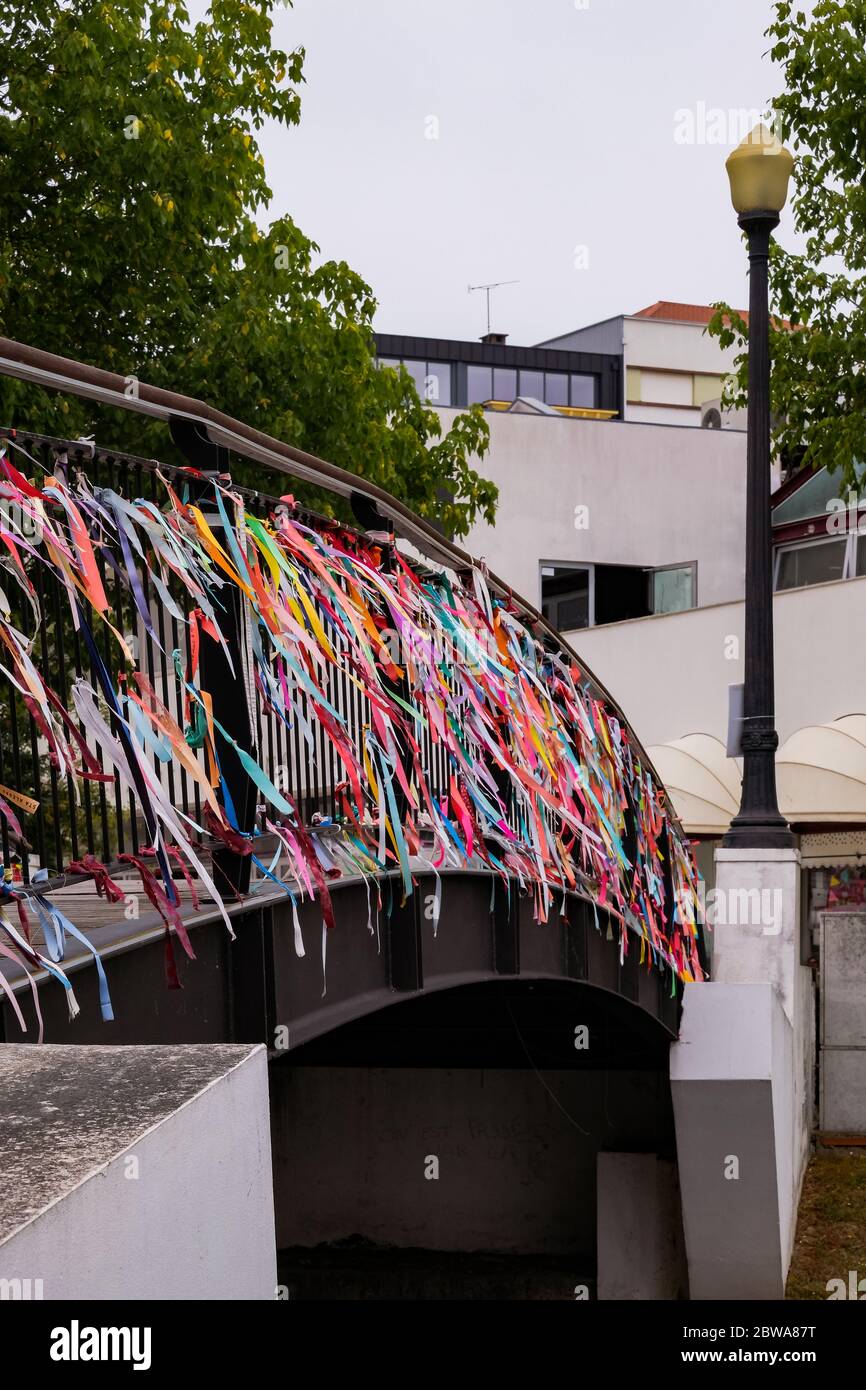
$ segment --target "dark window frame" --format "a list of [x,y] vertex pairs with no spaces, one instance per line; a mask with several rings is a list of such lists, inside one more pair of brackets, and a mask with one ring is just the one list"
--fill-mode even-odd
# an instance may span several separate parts
[[[604,622],[597,622],[597,569],[624,569],[643,573],[646,579],[647,613],[641,616],[655,616],[653,580],[655,574],[675,570],[690,570],[692,574],[692,603],[689,608],[663,611],[658,616],[691,611],[698,607],[698,561],[676,562],[659,566],[643,565],[621,565],[608,561],[593,561],[540,559],[539,564],[539,610],[544,612],[545,599],[543,592],[544,570],[549,569],[562,571],[569,570],[588,573],[588,607],[586,628],[607,626],[619,621],[632,621],[637,619],[614,619]],[[585,630],[577,627],[565,630]]]

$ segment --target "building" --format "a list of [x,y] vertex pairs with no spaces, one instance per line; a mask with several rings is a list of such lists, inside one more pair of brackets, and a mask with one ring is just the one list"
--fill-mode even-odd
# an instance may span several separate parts
[[402,362],[414,379],[421,398],[438,407],[464,408],[475,403],[504,410],[521,397],[546,406],[559,415],[576,417],[606,419],[622,413],[622,349],[602,352],[585,348],[508,346],[503,334],[488,334],[478,342],[429,338],[404,335],[376,334],[377,359],[381,365],[394,366]]
[[477,342],[385,334],[376,334],[378,361],[391,366],[402,361],[414,378],[420,395],[435,405],[463,407],[475,403],[504,410],[520,397],[543,403],[559,413],[583,415],[600,410],[629,421],[660,424],[744,428],[740,414],[721,411],[720,400],[725,376],[732,370],[737,349],[724,349],[705,332],[714,310],[709,306],[660,301],[632,315],[620,315],[529,347],[508,346],[505,334],[489,333]]
[[[518,352],[554,352],[618,363],[625,396],[617,412],[572,419],[548,402],[487,400],[491,446],[478,468],[498,484],[500,499],[495,525],[477,524],[466,539],[467,548],[545,613],[625,709],[666,784],[686,828],[694,837],[708,893],[716,891],[714,851],[739,805],[740,763],[727,755],[730,690],[743,682],[746,467],[745,416],[719,412],[723,378],[734,363],[704,331],[710,308],[662,303]],[[843,494],[827,472],[773,473],[777,758],[780,806],[798,836],[803,914],[798,958],[817,970],[826,1008],[816,1056],[803,1056],[804,1075],[815,1075],[818,1127],[833,1132],[866,1133],[866,1077],[862,1070],[862,1027],[848,1027],[839,1000],[866,988],[866,652],[857,638],[866,594],[866,526],[858,494]],[[457,408],[439,406],[445,425]]]
[[[403,364],[414,378],[420,395],[439,410],[446,426],[458,411],[478,402],[487,409],[492,447],[481,467],[499,486],[501,503],[495,527],[474,527],[467,544],[562,630],[582,628],[736,599],[742,592],[743,564],[737,537],[745,497],[745,420],[718,408],[725,373],[733,366],[734,350],[724,351],[704,333],[713,309],[662,301],[634,315],[621,316],[530,347],[508,346],[505,334],[488,333],[478,342],[376,334],[377,358],[382,365]],[[708,430],[699,443],[680,428],[703,424]]]
[[[466,546],[564,631],[739,599],[744,579],[742,524],[745,501],[745,435],[739,431],[701,431],[620,421],[567,420],[529,414],[489,412],[490,451],[477,467],[498,484],[500,499],[495,525],[476,524],[467,537]],[[442,410],[446,426],[453,412]]]
[[[537,344],[539,348],[621,354],[625,395],[621,410],[624,420],[658,424],[744,428],[744,421],[719,407],[725,375],[732,371],[737,348],[721,348],[717,339],[709,337],[705,331],[714,311],[711,306],[686,304],[661,300],[631,315],[622,314]],[[740,311],[747,322],[749,313]]]
[[[866,526],[861,534],[862,505],[856,494],[840,493],[838,482],[825,471],[803,471],[786,481],[773,495],[776,685],[776,726],[783,743],[804,727],[829,723],[863,710],[866,687],[866,652],[856,637],[866,595]],[[738,582],[730,597],[713,599],[701,594],[693,610],[666,617],[624,621],[603,631],[580,633],[580,648],[591,666],[621,700],[631,699],[636,727],[647,744],[661,745],[699,731],[725,743],[728,720],[727,688],[742,681],[743,592],[742,577],[742,536],[738,549],[741,564],[726,571],[726,580]],[[678,652],[690,652],[690,680],[674,682]],[[650,686],[631,677],[649,660],[660,674]]]

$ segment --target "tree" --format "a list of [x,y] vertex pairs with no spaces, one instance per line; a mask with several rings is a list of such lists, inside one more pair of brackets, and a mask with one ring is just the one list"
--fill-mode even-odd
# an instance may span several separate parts
[[[778,133],[796,156],[791,203],[796,230],[805,236],[805,252],[797,255],[774,243],[770,258],[771,303],[778,317],[771,326],[772,404],[775,420],[774,443],[782,455],[839,473],[841,483],[857,486],[857,462],[866,459],[866,165],[866,4],[861,0],[817,0],[811,15],[795,9],[790,0],[776,0],[774,21],[767,31],[772,59],[781,65],[787,89],[773,102]],[[746,324],[721,303],[709,328],[725,346],[746,341]],[[727,397],[730,403],[745,404],[746,354],[739,356],[737,378]]]
[[[0,41],[8,58],[0,90],[0,332],[25,342],[107,368],[135,379],[203,398],[235,417],[374,480],[456,534],[464,534],[478,514],[492,521],[498,491],[469,466],[488,447],[488,429],[478,406],[459,416],[444,435],[437,413],[420,400],[408,372],[375,367],[372,319],[376,304],[370,287],[343,262],[317,262],[318,247],[286,216],[264,224],[271,194],[255,135],[267,119],[291,126],[299,121],[304,52],[273,48],[268,0],[213,0],[206,21],[193,23],[179,1],[0,0]],[[101,444],[166,458],[167,432],[142,416],[115,412],[6,381],[0,383],[0,420],[68,437],[95,431]],[[276,477],[247,468],[235,476],[273,491]]]

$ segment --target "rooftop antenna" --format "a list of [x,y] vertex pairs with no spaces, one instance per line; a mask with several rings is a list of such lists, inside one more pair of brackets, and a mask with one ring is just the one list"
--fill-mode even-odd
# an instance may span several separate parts
[[487,335],[489,336],[491,332],[491,291],[501,286],[519,283],[518,279],[502,282],[494,282],[487,284],[472,286],[471,283],[468,287],[468,292],[485,291],[486,295],[487,329]]

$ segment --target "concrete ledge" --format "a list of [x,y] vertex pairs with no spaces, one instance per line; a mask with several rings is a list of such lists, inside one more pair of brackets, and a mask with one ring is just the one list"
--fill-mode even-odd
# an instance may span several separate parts
[[276,1273],[266,1054],[263,1046],[107,1047],[0,1045],[0,1234],[0,1296],[59,1299],[273,1299]]

